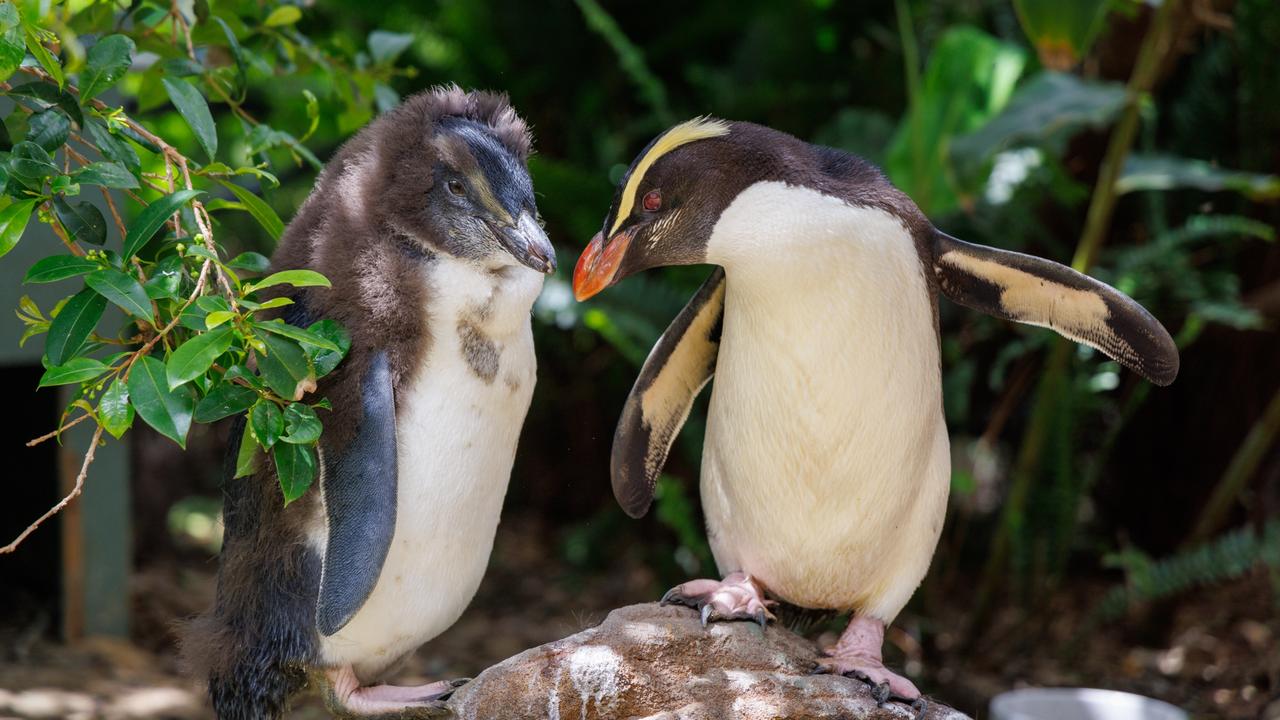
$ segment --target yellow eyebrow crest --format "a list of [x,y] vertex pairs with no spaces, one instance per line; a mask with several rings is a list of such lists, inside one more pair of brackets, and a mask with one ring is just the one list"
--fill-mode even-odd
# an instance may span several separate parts
[[636,193],[645,174],[654,163],[666,154],[683,145],[699,140],[726,135],[730,130],[729,124],[725,121],[704,116],[690,120],[675,126],[659,137],[645,154],[641,157],[628,177],[621,196],[616,217],[608,235],[613,236],[634,208]]

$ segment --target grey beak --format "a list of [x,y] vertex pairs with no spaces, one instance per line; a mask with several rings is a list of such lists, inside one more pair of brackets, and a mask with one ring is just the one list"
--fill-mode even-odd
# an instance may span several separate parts
[[547,274],[555,273],[556,267],[556,258],[554,248],[545,233],[528,211],[521,213],[516,225],[490,225],[500,243],[519,262],[536,271]]

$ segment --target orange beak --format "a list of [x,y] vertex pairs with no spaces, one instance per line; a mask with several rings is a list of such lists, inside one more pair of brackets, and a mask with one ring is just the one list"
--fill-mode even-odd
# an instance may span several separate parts
[[575,298],[579,301],[583,301],[593,296],[613,283],[619,265],[626,252],[632,237],[630,232],[618,233],[605,249],[602,233],[598,232],[592,239],[578,260],[574,271],[573,286]]

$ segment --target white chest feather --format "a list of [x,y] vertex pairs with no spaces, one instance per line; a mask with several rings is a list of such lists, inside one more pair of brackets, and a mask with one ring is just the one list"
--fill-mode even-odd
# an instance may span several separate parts
[[854,609],[889,620],[902,607],[926,571],[941,527],[949,483],[949,451],[942,410],[938,341],[933,318],[934,303],[913,240],[899,218],[879,209],[852,206],[809,189],[770,182],[748,187],[723,214],[710,240],[707,259],[725,267],[727,280],[725,315],[709,417],[701,483],[713,548],[722,571],[746,570],[783,598],[802,606]]
[[522,267],[508,269],[502,278],[460,262],[442,259],[428,268],[430,346],[414,378],[397,389],[398,486],[395,533],[378,582],[360,611],[336,635],[322,640],[322,656],[330,663],[352,662],[362,679],[370,679],[391,663],[452,625],[472,598],[487,565],[521,429],[533,391],[536,369],[529,311],[542,283],[542,275]]

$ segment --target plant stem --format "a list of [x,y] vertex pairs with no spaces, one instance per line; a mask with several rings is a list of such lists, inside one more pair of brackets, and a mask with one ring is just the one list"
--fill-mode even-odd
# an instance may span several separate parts
[[1272,398],[1263,414],[1256,421],[1234,455],[1204,508],[1191,535],[1184,544],[1185,548],[1204,543],[1221,528],[1225,519],[1270,449],[1280,431],[1280,389]]
[[[1014,533],[1024,520],[1032,481],[1039,466],[1061,395],[1066,389],[1065,380],[1070,367],[1070,343],[1060,339],[1054,343],[1035,396],[1032,415],[1020,449],[1009,492],[977,593],[967,640],[971,643],[991,611],[993,598],[1002,587],[1009,571],[1008,562]],[[1136,136],[1142,100],[1153,88],[1160,65],[1172,48],[1176,29],[1174,19],[1178,9],[1178,0],[1165,0],[1158,9],[1145,36],[1127,87],[1127,103],[1111,135],[1087,213],[1085,226],[1074,255],[1072,267],[1085,273],[1094,263],[1110,225],[1117,198],[1115,186]]]

